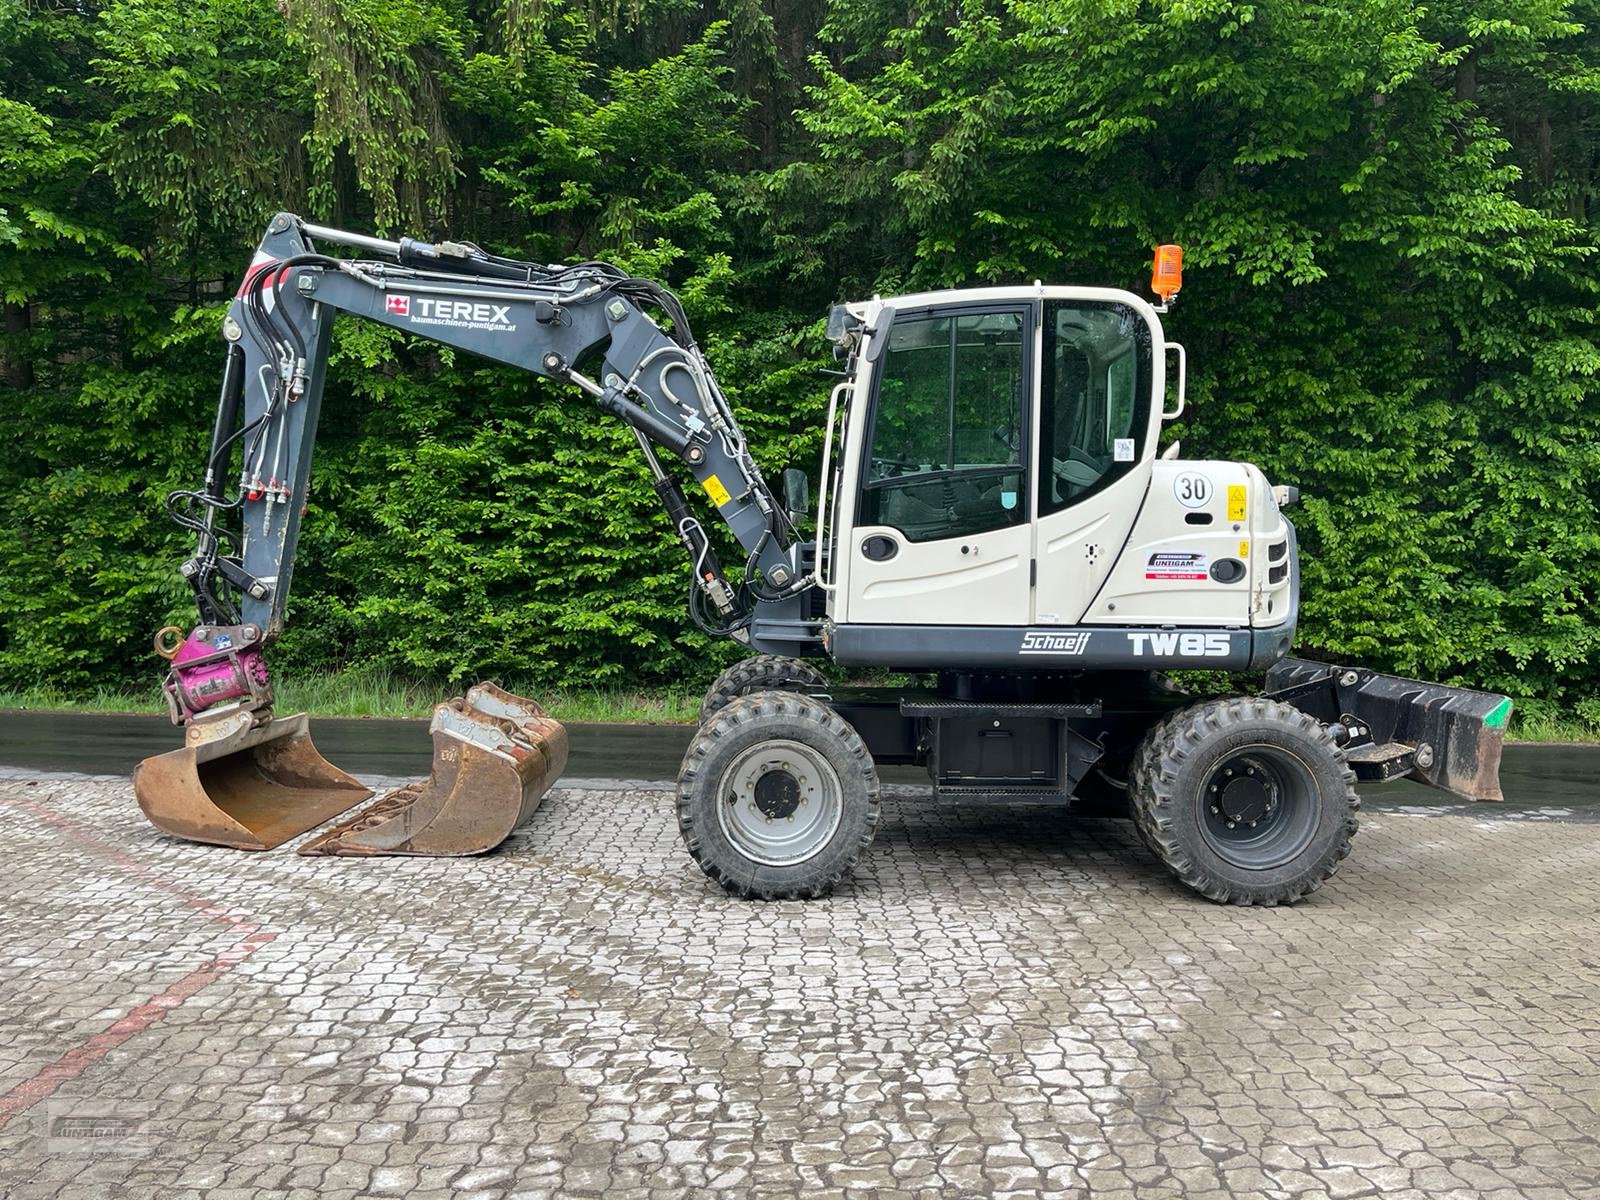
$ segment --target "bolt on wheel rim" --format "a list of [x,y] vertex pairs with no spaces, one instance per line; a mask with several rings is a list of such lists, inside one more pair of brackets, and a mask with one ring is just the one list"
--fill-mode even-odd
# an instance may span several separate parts
[[1279,747],[1258,745],[1241,749],[1224,757],[1207,776],[1200,793],[1202,835],[1210,848],[1227,863],[1247,869],[1264,870],[1286,865],[1307,848],[1318,826],[1320,796],[1309,766],[1296,755]]
[[741,753],[723,773],[717,806],[718,824],[732,846],[749,860],[768,866],[786,866],[808,861],[830,842],[843,817],[842,788],[837,772],[819,751],[794,740],[775,740],[757,745]]

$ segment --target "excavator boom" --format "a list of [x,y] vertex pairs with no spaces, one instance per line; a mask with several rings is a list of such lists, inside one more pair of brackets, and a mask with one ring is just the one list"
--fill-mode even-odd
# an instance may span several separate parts
[[[814,584],[804,546],[750,455],[734,413],[691,334],[685,312],[670,290],[607,264],[545,265],[497,257],[467,243],[382,240],[315,225],[283,212],[272,220],[224,322],[226,349],[222,387],[202,486],[167,498],[173,518],[196,534],[196,552],[180,569],[195,593],[201,624],[192,631],[163,630],[156,647],[171,663],[166,689],[174,722],[185,728],[185,748],[144,762],[134,778],[140,805],[155,825],[178,836],[247,848],[269,848],[322,823],[371,793],[317,755],[300,717],[274,723],[271,684],[263,652],[283,631],[336,315],[355,315],[572,386],[607,416],[628,424],[691,565],[688,599],[691,618],[706,631],[750,640],[753,621],[811,636],[801,617],[801,594]],[[307,849],[315,853],[471,853],[488,849],[531,813],[565,763],[565,732],[533,703],[487,684],[439,708],[433,721],[436,771],[430,782],[396,793]],[[742,570],[729,576],[678,480],[679,470],[693,477],[746,555]]]

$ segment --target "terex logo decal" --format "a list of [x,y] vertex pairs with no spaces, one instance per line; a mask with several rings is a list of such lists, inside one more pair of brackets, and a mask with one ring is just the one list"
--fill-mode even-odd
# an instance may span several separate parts
[[1070,631],[1066,632],[1029,630],[1024,633],[1019,650],[1020,654],[1081,655],[1086,649],[1091,635],[1090,631]]
[[458,300],[448,300],[395,294],[386,297],[386,311],[390,314],[408,317],[410,324],[457,327],[495,332],[514,332],[517,326],[510,321],[510,306]]
[[1130,633],[1126,634],[1133,655],[1159,657],[1226,657],[1231,651],[1231,639],[1227,633],[1195,633],[1161,632],[1157,633]]

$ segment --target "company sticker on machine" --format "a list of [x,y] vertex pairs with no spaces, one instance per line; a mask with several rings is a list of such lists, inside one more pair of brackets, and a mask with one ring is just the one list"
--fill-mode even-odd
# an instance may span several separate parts
[[[1038,656],[1092,658],[1101,662],[1120,659],[1125,654],[1134,658],[1198,659],[1227,657],[1234,652],[1233,636],[1226,632],[1149,630],[1124,632],[1122,643],[1115,643],[1116,632],[1104,631],[1098,635],[1104,641],[1094,642],[1095,633],[1088,630],[1051,630],[1029,629],[1023,632],[1018,651],[1020,656]],[[1248,652],[1248,634],[1245,639],[1244,652]]]
[[1145,574],[1146,580],[1203,580],[1207,578],[1208,561],[1206,554],[1190,551],[1160,551],[1150,554]]
[[430,297],[393,294],[386,297],[385,312],[390,315],[406,317],[410,324],[416,326],[440,326],[498,332],[515,332],[517,325],[510,320],[510,306],[476,302],[434,299]]
[[1080,630],[1058,632],[1050,631],[1028,630],[1023,635],[1018,653],[1025,655],[1064,655],[1081,656],[1089,645],[1091,632]]

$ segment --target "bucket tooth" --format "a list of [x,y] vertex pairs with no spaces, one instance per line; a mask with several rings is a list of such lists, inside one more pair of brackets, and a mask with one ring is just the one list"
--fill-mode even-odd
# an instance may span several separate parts
[[254,725],[254,713],[244,711],[187,726],[185,747],[140,761],[133,774],[134,793],[143,812],[155,827],[178,838],[254,851],[271,849],[325,822],[372,795],[372,791],[325,760],[312,744],[305,713]]
[[434,753],[429,779],[391,791],[348,821],[309,842],[299,850],[304,855],[376,856],[381,855],[459,856],[483,853],[499,844],[531,816],[567,764],[567,732],[536,703],[489,684],[479,684],[461,698],[438,706],[430,724]]

